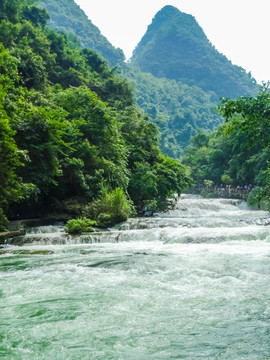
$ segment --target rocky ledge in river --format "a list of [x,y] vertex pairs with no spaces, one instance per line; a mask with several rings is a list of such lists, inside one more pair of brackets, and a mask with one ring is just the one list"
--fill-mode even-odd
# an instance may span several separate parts
[[22,229],[14,231],[0,232],[0,245],[3,245],[7,239],[8,239],[19,236],[24,235],[26,234],[26,230],[25,229]]

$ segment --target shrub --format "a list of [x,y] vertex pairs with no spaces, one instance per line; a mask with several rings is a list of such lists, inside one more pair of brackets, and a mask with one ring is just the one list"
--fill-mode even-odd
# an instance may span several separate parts
[[233,183],[233,181],[231,177],[227,174],[223,174],[221,178],[221,180],[225,185],[229,185]]
[[96,225],[96,222],[85,217],[79,217],[81,218],[73,219],[68,221],[65,227],[65,231],[70,234],[80,234],[83,232],[92,232],[93,230],[92,226]]
[[104,228],[109,227],[115,224],[114,218],[110,214],[106,213],[100,213],[97,218],[97,223],[98,221],[99,226],[104,227]]
[[91,215],[90,216],[96,220],[99,226],[104,227],[108,227],[126,220],[134,213],[134,209],[132,201],[127,198],[123,190],[119,188],[117,188],[110,192],[108,191],[107,187],[103,187],[102,194],[100,198],[96,200],[86,208],[87,216]]

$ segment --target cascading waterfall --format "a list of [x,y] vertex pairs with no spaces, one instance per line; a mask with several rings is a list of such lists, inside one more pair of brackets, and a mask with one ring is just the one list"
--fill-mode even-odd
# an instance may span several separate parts
[[226,199],[203,199],[192,196],[182,196],[174,210],[147,218],[135,218],[106,231],[76,236],[67,236],[62,225],[29,229],[26,235],[9,241],[0,249],[0,358],[7,359],[135,359],[225,359],[270,359],[270,225],[269,212],[251,210],[242,201]]

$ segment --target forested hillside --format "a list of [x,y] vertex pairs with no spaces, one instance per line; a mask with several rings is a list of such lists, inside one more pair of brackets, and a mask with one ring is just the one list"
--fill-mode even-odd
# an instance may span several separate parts
[[134,87],[136,92],[137,103],[146,113],[150,114],[152,120],[159,128],[161,135],[160,145],[163,152],[175,158],[178,158],[183,155],[184,150],[189,143],[191,137],[195,135],[198,129],[213,130],[221,123],[222,119],[217,113],[215,109],[218,102],[216,94],[212,92],[206,92],[196,86],[189,86],[180,82],[164,78],[158,79],[151,74],[142,72],[139,68],[129,64],[124,71],[125,75]]
[[256,88],[256,81],[240,67],[234,65],[223,55],[219,53],[206,37],[202,29],[193,16],[181,12],[176,8],[172,6],[164,6],[156,15],[144,36],[134,51],[131,62],[138,65],[142,71],[151,73],[155,76],[161,78],[175,79],[191,86],[195,85],[206,91],[212,91],[216,93],[218,97],[229,97],[234,98],[243,94],[255,94]]
[[69,37],[72,37],[72,34],[79,38],[82,46],[96,50],[99,53],[113,66],[114,66],[124,61],[125,57],[123,51],[117,47],[117,49],[102,35],[100,31],[73,0],[47,0],[39,2],[41,6],[44,6],[47,10],[50,16],[49,24],[53,29],[57,29],[68,34]]
[[[218,126],[222,122],[222,118],[215,111],[220,96],[228,96],[235,97],[247,93],[254,94],[257,86],[252,78],[242,69],[232,64],[210,44],[203,31],[192,16],[183,13],[171,6],[166,6],[156,16],[142,40],[135,50],[131,63],[118,62],[118,68],[134,87],[137,104],[149,115],[149,120],[157,125],[161,134],[160,145],[163,153],[176,158],[182,155],[185,148],[189,143],[191,136],[195,135],[198,130],[205,130],[210,131]],[[54,27],[77,35],[83,45],[89,36],[88,46],[99,50],[103,42],[100,38],[90,33],[88,37],[81,32],[81,27],[76,25],[81,23],[93,29],[92,23],[73,0],[61,0],[61,10],[59,1],[53,0],[45,0],[45,5],[53,20],[50,24]],[[107,59],[111,58],[102,52]]]
[[236,100],[226,99],[219,105],[219,110],[221,114],[225,119],[225,123],[218,130],[208,134],[200,133],[193,138],[184,158],[183,162],[189,166],[195,185],[200,186],[207,184],[214,184],[218,187],[222,183],[233,188],[242,188],[247,187],[252,190],[249,196],[250,203],[260,203],[262,199],[266,199],[268,210],[270,202],[270,175],[269,160],[270,150],[269,146],[270,142],[270,90],[266,87],[255,97],[240,97]]
[[189,181],[183,165],[162,154],[159,149],[157,128],[146,119],[144,114],[135,106],[131,87],[126,81],[118,77],[99,54],[90,49],[75,49],[64,34],[60,34],[47,27],[48,14],[45,9],[38,8],[33,1],[29,2],[18,0],[12,2],[6,0],[1,2],[0,22],[0,213],[0,229],[4,229],[7,218],[28,217],[35,217],[54,212],[89,216],[99,224],[106,226],[125,219],[131,214],[134,205],[137,211],[144,208],[152,209],[165,208],[173,193],[180,193]]

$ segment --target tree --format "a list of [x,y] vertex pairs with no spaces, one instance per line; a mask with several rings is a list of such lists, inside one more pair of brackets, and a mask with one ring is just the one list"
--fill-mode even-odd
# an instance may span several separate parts
[[231,185],[233,180],[231,178],[228,174],[223,174],[221,177],[221,181],[226,185]]
[[10,120],[3,106],[5,100],[8,92],[14,85],[14,80],[18,79],[17,66],[18,64],[16,59],[9,54],[11,53],[0,44],[0,185],[0,231],[5,229],[7,221],[6,214],[8,208],[11,203],[14,202],[23,196],[23,188],[21,179],[17,176],[16,171],[18,167],[23,165],[22,160],[23,152],[20,152],[14,139],[15,131],[11,129]]
[[[219,110],[226,120],[223,129],[226,135],[240,131],[247,137],[247,145],[253,149],[260,149],[263,156],[267,155],[267,163],[266,167],[260,168],[257,173],[262,174],[262,170],[265,177],[265,187],[263,191],[259,191],[256,196],[258,204],[263,197],[270,199],[270,166],[269,162],[270,140],[270,92],[267,83],[256,97],[241,97],[235,100],[228,99],[224,99],[219,106]],[[256,179],[260,179],[258,175]]]
[[[124,220],[130,213],[130,202],[133,197],[138,209],[148,201],[155,202],[162,209],[167,200],[174,192],[179,193],[186,184],[185,168],[162,156],[159,147],[159,136],[156,126],[150,123],[148,117],[134,106],[132,87],[93,50],[81,50],[74,46],[70,47],[66,35],[58,34],[45,27],[46,12],[36,9],[34,0],[18,0],[18,11],[12,18],[6,13],[0,25],[0,71],[1,153],[3,183],[1,208],[2,224],[6,216],[41,216],[56,211],[61,211],[80,215],[86,203],[95,202],[103,193],[103,188],[107,188],[107,194],[104,198],[118,213],[117,217],[105,211],[104,222],[109,215],[115,221]],[[73,208],[68,207],[68,202],[72,203]]]
[[244,96],[235,100],[227,99],[223,99],[219,107],[219,111],[226,121],[224,127],[225,132],[228,134],[239,130],[247,135],[249,143],[252,146],[262,145],[264,147],[269,147],[270,143],[270,92],[267,88],[263,88],[261,92],[255,97]]
[[184,189],[190,186],[190,180],[186,170],[185,166],[181,164],[178,160],[172,159],[165,155],[160,155],[158,159],[153,168],[156,174],[157,178],[157,192],[158,190],[157,200],[158,208],[165,210],[171,205],[171,199],[174,198],[174,195],[180,195]]
[[25,6],[23,9],[22,14],[23,18],[31,22],[36,26],[40,25],[43,27],[44,27],[49,19],[49,16],[46,10],[44,9],[39,8],[35,6],[31,5],[32,6]]
[[20,0],[1,0],[0,5],[0,21],[5,20],[7,20],[11,22],[15,22],[18,21],[18,16],[20,12],[22,5],[22,1]]
[[[7,218],[5,214],[10,204],[14,202],[23,197],[24,193],[21,179],[16,175],[16,170],[19,166],[23,165],[21,161],[21,154],[13,138],[15,132],[10,128],[9,121],[3,109],[0,109],[0,185],[0,232],[6,229]],[[2,94],[0,93],[0,99]]]

